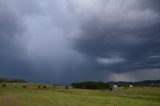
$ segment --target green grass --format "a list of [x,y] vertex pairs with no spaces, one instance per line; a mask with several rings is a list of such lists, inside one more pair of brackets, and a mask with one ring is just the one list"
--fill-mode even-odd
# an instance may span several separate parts
[[38,88],[38,84],[26,84],[26,89],[21,86],[25,84],[6,84],[6,87],[2,87],[0,84],[0,106],[160,106],[160,88],[156,87],[140,87],[124,89],[125,88],[118,88],[113,91],[103,90],[92,90],[76,89],[70,88],[66,90],[65,87],[54,87],[51,85],[44,85],[48,88]]

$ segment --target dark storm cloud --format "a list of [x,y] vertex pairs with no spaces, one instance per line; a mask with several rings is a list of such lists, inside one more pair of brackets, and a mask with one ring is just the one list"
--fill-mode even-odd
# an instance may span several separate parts
[[[152,0],[129,0],[131,1],[120,0],[116,1],[112,0],[47,0],[43,1],[37,0],[26,0],[28,1],[20,0],[0,0],[0,77],[16,77],[33,81],[39,82],[62,83],[91,80],[130,80],[129,77],[135,80],[142,80],[146,78],[152,79],[153,75],[149,77],[153,69],[158,79],[160,64],[160,39],[160,9],[158,4],[159,0],[150,1]],[[137,74],[143,74],[146,70],[146,75],[142,78],[139,76],[136,77]]]
[[142,7],[147,8],[149,7],[154,9],[158,11],[159,11],[160,8],[159,3],[160,5],[160,1],[158,0],[150,1],[152,0],[142,0],[141,3]]
[[[78,38],[75,41],[74,48],[91,58],[94,65],[94,69],[105,70],[110,70],[118,72],[136,70],[134,69],[155,68],[160,68],[159,59],[157,56],[159,56],[160,49],[159,44],[160,46],[160,23],[159,19],[160,19],[159,11],[157,11],[157,7],[153,8],[157,3],[152,1],[147,3],[141,1],[141,2],[134,0],[124,2],[123,0],[117,1],[110,1],[110,0],[103,2],[98,1],[94,0],[94,2],[89,1],[87,2],[74,2],[74,9],[76,10],[73,12],[83,18],[80,21],[80,33],[77,34]],[[149,58],[155,56],[158,58]],[[143,9],[143,5],[145,5],[144,7]]]

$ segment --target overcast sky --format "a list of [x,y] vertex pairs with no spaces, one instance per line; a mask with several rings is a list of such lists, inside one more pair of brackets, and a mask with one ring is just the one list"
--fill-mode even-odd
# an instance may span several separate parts
[[36,82],[59,83],[69,83],[81,81],[87,81],[91,80],[98,81],[132,81],[149,80],[160,79],[160,0],[0,0],[0,77],[7,77],[24,79],[30,81]]

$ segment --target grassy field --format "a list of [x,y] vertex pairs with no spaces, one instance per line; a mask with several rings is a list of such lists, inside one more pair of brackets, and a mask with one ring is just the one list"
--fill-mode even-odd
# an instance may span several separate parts
[[124,89],[125,88],[118,88],[112,91],[102,90],[93,90],[73,89],[74,88],[65,89],[65,87],[55,87],[51,85],[47,85],[46,84],[47,88],[38,88],[38,84],[27,84],[25,89],[21,86],[24,84],[7,84],[6,87],[2,87],[2,85],[0,85],[0,106],[160,106],[160,88],[156,87],[140,87]]

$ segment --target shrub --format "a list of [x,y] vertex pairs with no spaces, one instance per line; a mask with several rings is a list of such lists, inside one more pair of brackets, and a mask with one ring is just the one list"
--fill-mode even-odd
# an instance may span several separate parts
[[38,88],[41,88],[40,84],[39,86],[38,84]]
[[4,83],[3,82],[2,87],[6,87],[6,84]]
[[124,89],[128,89],[129,87],[128,86],[124,86]]
[[56,85],[52,85],[53,88],[56,88]]
[[22,88],[26,88],[27,86],[26,85],[22,85]]
[[65,89],[69,89],[69,87],[67,86],[65,86]]
[[44,89],[47,88],[44,84],[43,87]]
[[112,91],[113,89],[113,87],[109,87],[109,91]]

